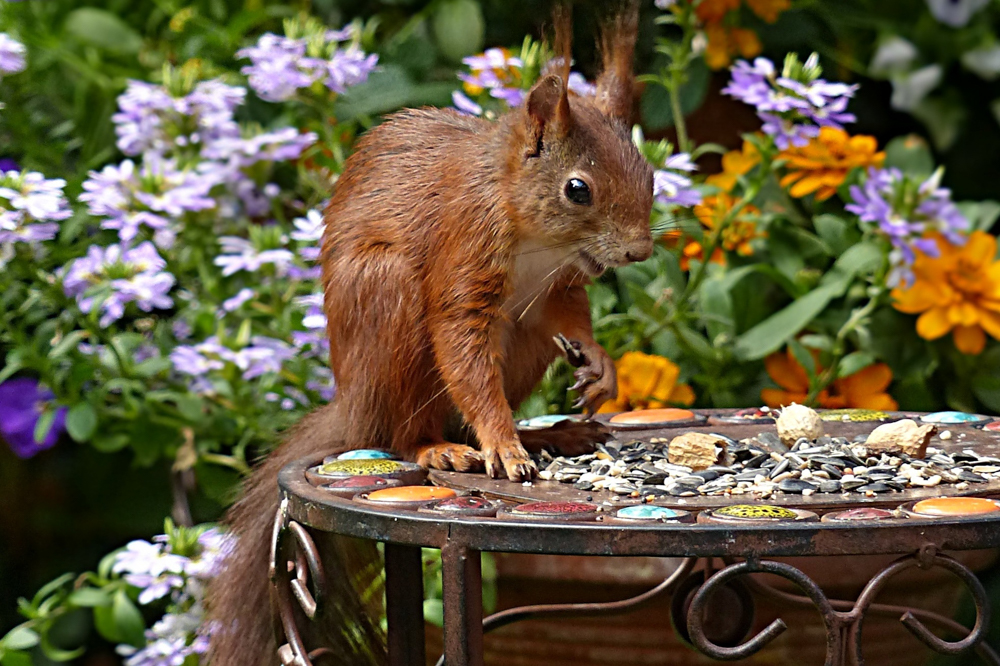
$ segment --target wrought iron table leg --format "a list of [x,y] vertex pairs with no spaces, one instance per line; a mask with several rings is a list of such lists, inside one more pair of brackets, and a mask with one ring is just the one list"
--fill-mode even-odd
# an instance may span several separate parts
[[444,628],[445,666],[483,666],[483,623],[481,555],[479,551],[469,549],[460,544],[448,541],[441,550],[444,611]]
[[385,543],[386,606],[388,634],[389,666],[425,666],[425,657],[423,606],[423,573],[420,547]]

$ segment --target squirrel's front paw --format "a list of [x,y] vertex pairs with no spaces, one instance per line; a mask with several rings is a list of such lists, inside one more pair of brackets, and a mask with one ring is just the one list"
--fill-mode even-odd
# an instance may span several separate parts
[[596,344],[579,346],[579,354],[582,359],[582,365],[573,373],[577,381],[569,390],[579,390],[580,396],[574,407],[578,408],[583,407],[589,416],[593,415],[604,402],[617,397],[617,374],[613,360],[603,348]]
[[526,481],[534,478],[537,473],[537,468],[526,451],[518,441],[513,441],[490,446],[483,446],[482,451],[487,474],[492,478],[499,478],[504,474],[512,481]]

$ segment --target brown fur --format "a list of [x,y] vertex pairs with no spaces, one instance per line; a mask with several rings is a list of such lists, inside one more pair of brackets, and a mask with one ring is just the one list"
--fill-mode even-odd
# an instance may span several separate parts
[[[615,20],[596,101],[567,93],[565,73],[544,76],[529,93],[525,104],[493,123],[442,109],[406,110],[390,116],[357,143],[327,209],[322,258],[331,365],[338,384],[335,401],[306,418],[286,442],[255,471],[243,498],[230,511],[229,520],[240,541],[225,573],[213,584],[209,594],[210,614],[226,628],[213,641],[213,666],[269,666],[276,662],[268,615],[266,581],[268,532],[279,502],[275,482],[279,470],[293,459],[353,448],[386,448],[434,467],[466,469],[484,464],[489,475],[529,479],[536,471],[518,436],[511,410],[527,397],[559,350],[551,339],[558,332],[579,343],[585,359],[583,397],[592,408],[615,394],[616,382],[612,361],[592,338],[589,305],[583,286],[592,274],[651,256],[652,243],[648,221],[652,200],[652,171],[632,143],[619,110],[631,106],[631,66],[634,19]],[[361,638],[332,627],[324,639],[348,665],[377,663],[368,648],[381,640],[356,594],[341,589],[337,607],[361,629]],[[564,191],[570,178],[584,180],[593,196],[589,206],[570,201]],[[560,31],[568,36],[568,15],[563,15]],[[545,445],[532,435],[532,446]],[[568,64],[568,37],[563,38]]]

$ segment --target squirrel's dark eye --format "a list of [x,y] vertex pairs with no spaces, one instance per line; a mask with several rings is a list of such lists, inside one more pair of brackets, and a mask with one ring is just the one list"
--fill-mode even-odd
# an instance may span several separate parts
[[590,205],[592,201],[591,191],[589,187],[583,180],[576,178],[572,178],[565,184],[565,192],[566,196],[572,203],[580,205]]

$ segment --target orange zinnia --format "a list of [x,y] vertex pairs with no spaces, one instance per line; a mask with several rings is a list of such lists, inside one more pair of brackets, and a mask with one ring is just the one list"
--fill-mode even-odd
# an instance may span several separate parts
[[[757,230],[756,223],[751,219],[759,215],[760,211],[751,204],[746,204],[722,233],[721,247],[727,251],[734,251],[743,256],[749,256],[754,252],[749,242],[765,235]],[[713,230],[722,223],[736,203],[736,199],[728,193],[722,192],[704,198],[703,202],[694,208],[694,212],[704,227],[709,231]]]
[[739,8],[740,0],[703,0],[695,7],[695,13],[698,19],[704,23],[716,23],[722,20],[726,14]]
[[705,34],[708,42],[704,54],[706,64],[713,70],[722,69],[729,65],[733,57],[738,55],[744,58],[751,58],[761,53],[762,49],[761,43],[756,33],[751,30],[737,27],[729,27],[716,23],[708,23],[705,27]]
[[[829,387],[818,394],[817,401],[819,406],[832,409],[855,408],[892,411],[898,409],[898,404],[886,391],[892,380],[892,370],[884,363],[876,363],[848,376],[834,381]],[[794,403],[805,403],[810,390],[808,374],[789,351],[772,353],[764,360],[767,372],[780,389],[762,389],[761,399],[770,407],[780,407]],[[823,371],[817,364],[817,372]]]
[[755,145],[744,139],[741,150],[735,150],[725,153],[721,158],[723,172],[711,175],[705,180],[706,184],[713,185],[727,192],[731,192],[736,184],[738,176],[744,175],[760,162],[761,156]]
[[763,20],[768,23],[774,23],[780,14],[790,8],[791,4],[791,0],[746,0],[747,4],[754,13]]
[[916,323],[916,331],[923,339],[934,340],[951,332],[956,346],[964,354],[980,354],[986,345],[986,333],[996,339],[1000,339],[1000,261],[994,261],[997,245],[996,237],[982,231],[974,231],[964,246],[958,247],[951,244],[939,234],[931,234],[941,252],[937,259],[918,252],[913,267],[915,281],[909,289],[893,289],[894,307],[901,312],[920,315]]
[[665,357],[636,352],[626,352],[615,364],[617,371],[618,395],[616,399],[604,403],[598,411],[603,413],[662,408],[671,404],[690,405],[695,401],[695,395],[689,385],[677,383],[681,371],[677,365]]
[[885,157],[885,152],[877,152],[877,143],[875,137],[863,135],[850,136],[843,130],[830,127],[822,127],[818,136],[802,147],[792,147],[780,153],[777,157],[786,161],[788,172],[780,181],[782,187],[791,186],[789,193],[794,197],[803,197],[815,192],[817,200],[825,200],[834,195],[852,169],[857,168],[880,167]]

